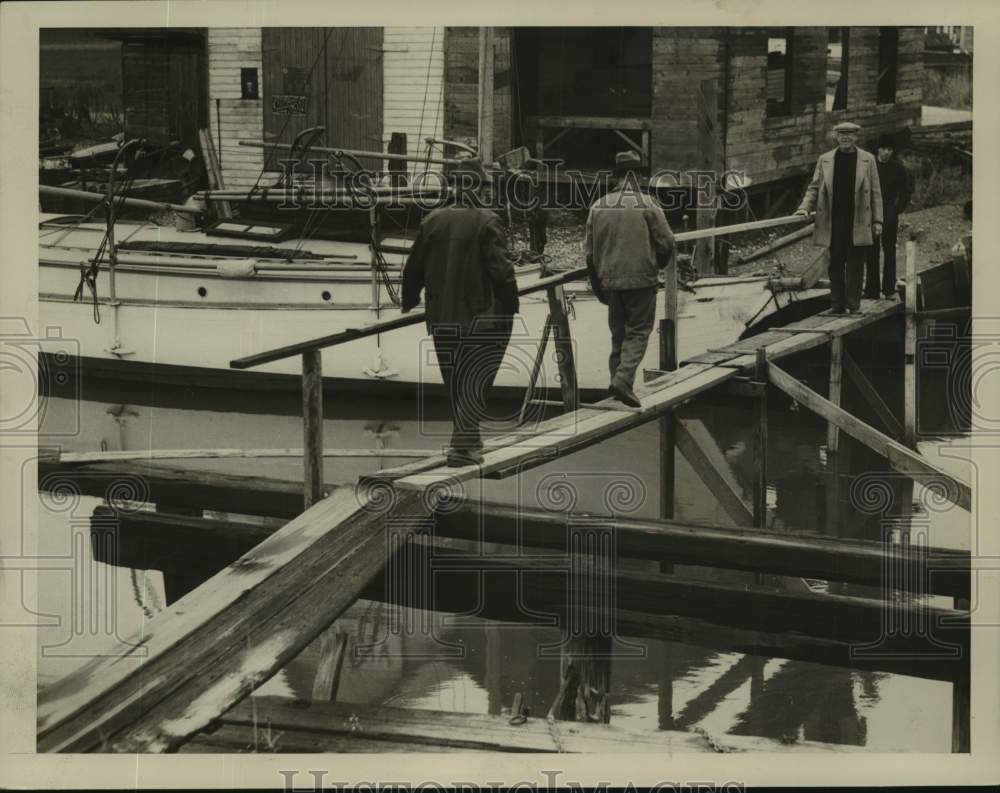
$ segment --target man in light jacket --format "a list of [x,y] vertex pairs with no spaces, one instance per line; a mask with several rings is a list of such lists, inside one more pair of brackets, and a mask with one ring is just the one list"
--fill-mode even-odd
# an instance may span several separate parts
[[851,122],[841,122],[833,128],[839,147],[820,156],[811,181],[796,214],[804,215],[815,209],[816,216],[813,240],[815,245],[828,247],[830,253],[831,313],[853,313],[859,311],[864,268],[871,246],[882,231],[883,207],[876,159],[872,154],[857,147],[856,142],[860,126]]
[[649,337],[654,325],[659,270],[667,264],[674,247],[674,238],[662,210],[653,198],[639,190],[636,171],[640,161],[636,152],[617,153],[615,167],[616,186],[613,190],[597,200],[590,209],[586,225],[584,250],[595,293],[608,307],[608,320],[612,338],[612,347],[609,362],[610,378],[609,394],[625,404],[634,407],[642,406],[633,391],[636,372],[646,352]]

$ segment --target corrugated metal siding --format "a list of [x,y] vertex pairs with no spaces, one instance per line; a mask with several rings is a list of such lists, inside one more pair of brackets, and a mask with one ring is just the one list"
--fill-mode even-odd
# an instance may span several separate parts
[[[238,140],[263,140],[263,100],[241,100],[240,68],[256,68],[262,71],[261,28],[208,28],[209,90],[209,111],[211,119],[211,132],[217,148],[221,146],[221,156],[223,176],[227,187],[250,187],[256,182],[263,163],[263,150],[239,147]],[[217,98],[220,111],[216,115]]]
[[[444,46],[445,36],[443,27],[385,27],[383,41],[383,85],[384,111],[382,148],[386,147],[394,131],[407,134],[408,154],[425,154],[424,137],[443,137],[444,123]],[[423,170],[423,166],[412,165],[410,171]]]

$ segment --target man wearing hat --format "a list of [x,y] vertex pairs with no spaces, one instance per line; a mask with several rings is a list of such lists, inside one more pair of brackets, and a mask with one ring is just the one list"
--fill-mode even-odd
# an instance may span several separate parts
[[[899,216],[909,206],[912,190],[908,173],[895,156],[895,142],[891,134],[879,138],[877,145],[877,165],[883,205],[883,223],[881,237],[870,249],[867,262],[864,294],[866,298],[877,299],[880,294],[887,299],[896,296],[896,250]],[[880,248],[884,258],[881,280],[879,276]]]
[[636,174],[640,161],[638,154],[630,150],[615,155],[615,187],[595,202],[590,209],[586,225],[584,249],[592,286],[599,299],[608,306],[608,320],[611,333],[610,376],[609,394],[632,408],[642,406],[633,390],[636,372],[646,352],[649,337],[654,325],[659,270],[668,263],[674,247],[673,236],[662,210],[652,197],[640,191]]
[[796,214],[805,215],[815,209],[816,215],[813,243],[830,248],[829,273],[831,285],[831,312],[836,313],[853,313],[859,311],[862,288],[863,269],[875,237],[881,235],[883,214],[882,198],[876,161],[872,154],[857,147],[856,143],[860,126],[851,122],[841,122],[833,128],[838,144],[837,148],[820,155],[811,181]]
[[504,357],[512,330],[512,318],[519,310],[519,299],[513,265],[507,253],[506,233],[497,214],[483,207],[482,169],[476,161],[456,168],[448,177],[456,189],[456,204],[432,211],[422,220],[403,271],[401,309],[406,314],[420,302],[420,292],[425,290],[426,324],[434,344],[442,378],[450,401],[453,420],[451,444],[445,455],[449,466],[458,467],[483,463],[480,420],[489,417],[489,393]]

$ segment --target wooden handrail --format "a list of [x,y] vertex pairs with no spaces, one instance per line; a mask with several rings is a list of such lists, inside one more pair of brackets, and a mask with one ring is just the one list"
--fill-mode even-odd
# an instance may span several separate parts
[[[425,313],[421,310],[367,325],[361,328],[354,328],[232,360],[229,366],[234,369],[246,369],[308,352],[347,343],[359,339],[417,324],[425,320]],[[728,226],[708,228],[674,234],[675,242],[681,242],[800,222],[809,222],[813,215],[803,216],[794,215]],[[587,267],[578,267],[555,275],[544,277],[529,285],[519,288],[518,292],[521,296],[541,291],[586,277]]]
[[[425,320],[425,311],[416,310],[407,314],[373,323],[360,328],[352,328],[322,337],[305,341],[231,361],[230,366],[235,369],[246,369],[262,364],[302,354],[306,352],[339,345],[358,339],[417,324]],[[566,271],[540,279],[532,284],[519,288],[518,295],[524,295],[534,293],[578,279],[586,275],[586,267]]]

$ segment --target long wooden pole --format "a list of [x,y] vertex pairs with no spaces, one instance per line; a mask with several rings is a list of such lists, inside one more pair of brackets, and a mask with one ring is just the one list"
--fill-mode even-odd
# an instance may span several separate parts
[[[677,280],[677,260],[675,248],[665,269],[665,279],[663,293],[663,318],[660,323],[659,334],[659,362],[661,371],[673,371],[677,369],[677,303],[678,299]],[[676,414],[671,410],[664,414],[660,421],[660,517],[666,519],[672,519],[674,515],[676,468]],[[660,569],[663,573],[673,572],[674,568],[670,562],[661,560]]]
[[322,351],[312,350],[302,354],[303,373],[304,481],[304,505],[306,510],[323,498],[323,423],[322,374]]
[[574,353],[569,322],[565,309],[563,287],[559,285],[547,289],[549,312],[554,332],[554,343],[560,380],[561,393],[565,412],[570,413],[578,408],[578,387]]
[[485,163],[493,162],[494,95],[494,32],[492,27],[481,27],[479,31],[479,81],[478,104],[478,146],[480,160]]
[[[833,337],[830,343],[829,402],[839,407],[841,403],[843,347],[843,337]],[[839,449],[839,429],[836,423],[829,421],[827,429],[827,454],[836,454]]]
[[916,263],[917,253],[917,244],[911,235],[906,244],[905,330],[904,363],[905,373],[904,382],[904,444],[911,448],[916,448],[916,373],[915,368],[917,289]]
[[761,347],[756,350],[755,381],[764,386],[761,395],[756,399],[757,417],[757,425],[755,449],[755,480],[753,506],[754,527],[759,528],[766,528],[767,500],[767,457],[768,435],[768,405],[766,396],[767,370],[768,366],[766,352],[766,348]]
[[[124,197],[114,197],[114,202],[127,208],[146,209],[153,211],[168,209],[179,213],[196,214],[204,210],[171,203]],[[103,203],[108,201],[108,194],[39,184],[39,193],[43,195],[52,195],[57,197],[72,198],[83,200],[95,203]]]
[[[395,161],[425,164],[453,165],[459,163],[459,160],[452,158],[441,158],[423,157],[392,153],[386,152],[315,146],[309,146],[309,153],[332,154],[336,155],[340,154],[349,155],[361,159],[373,159],[387,161]],[[250,148],[290,150],[292,145],[288,144],[240,140],[239,146]]]

